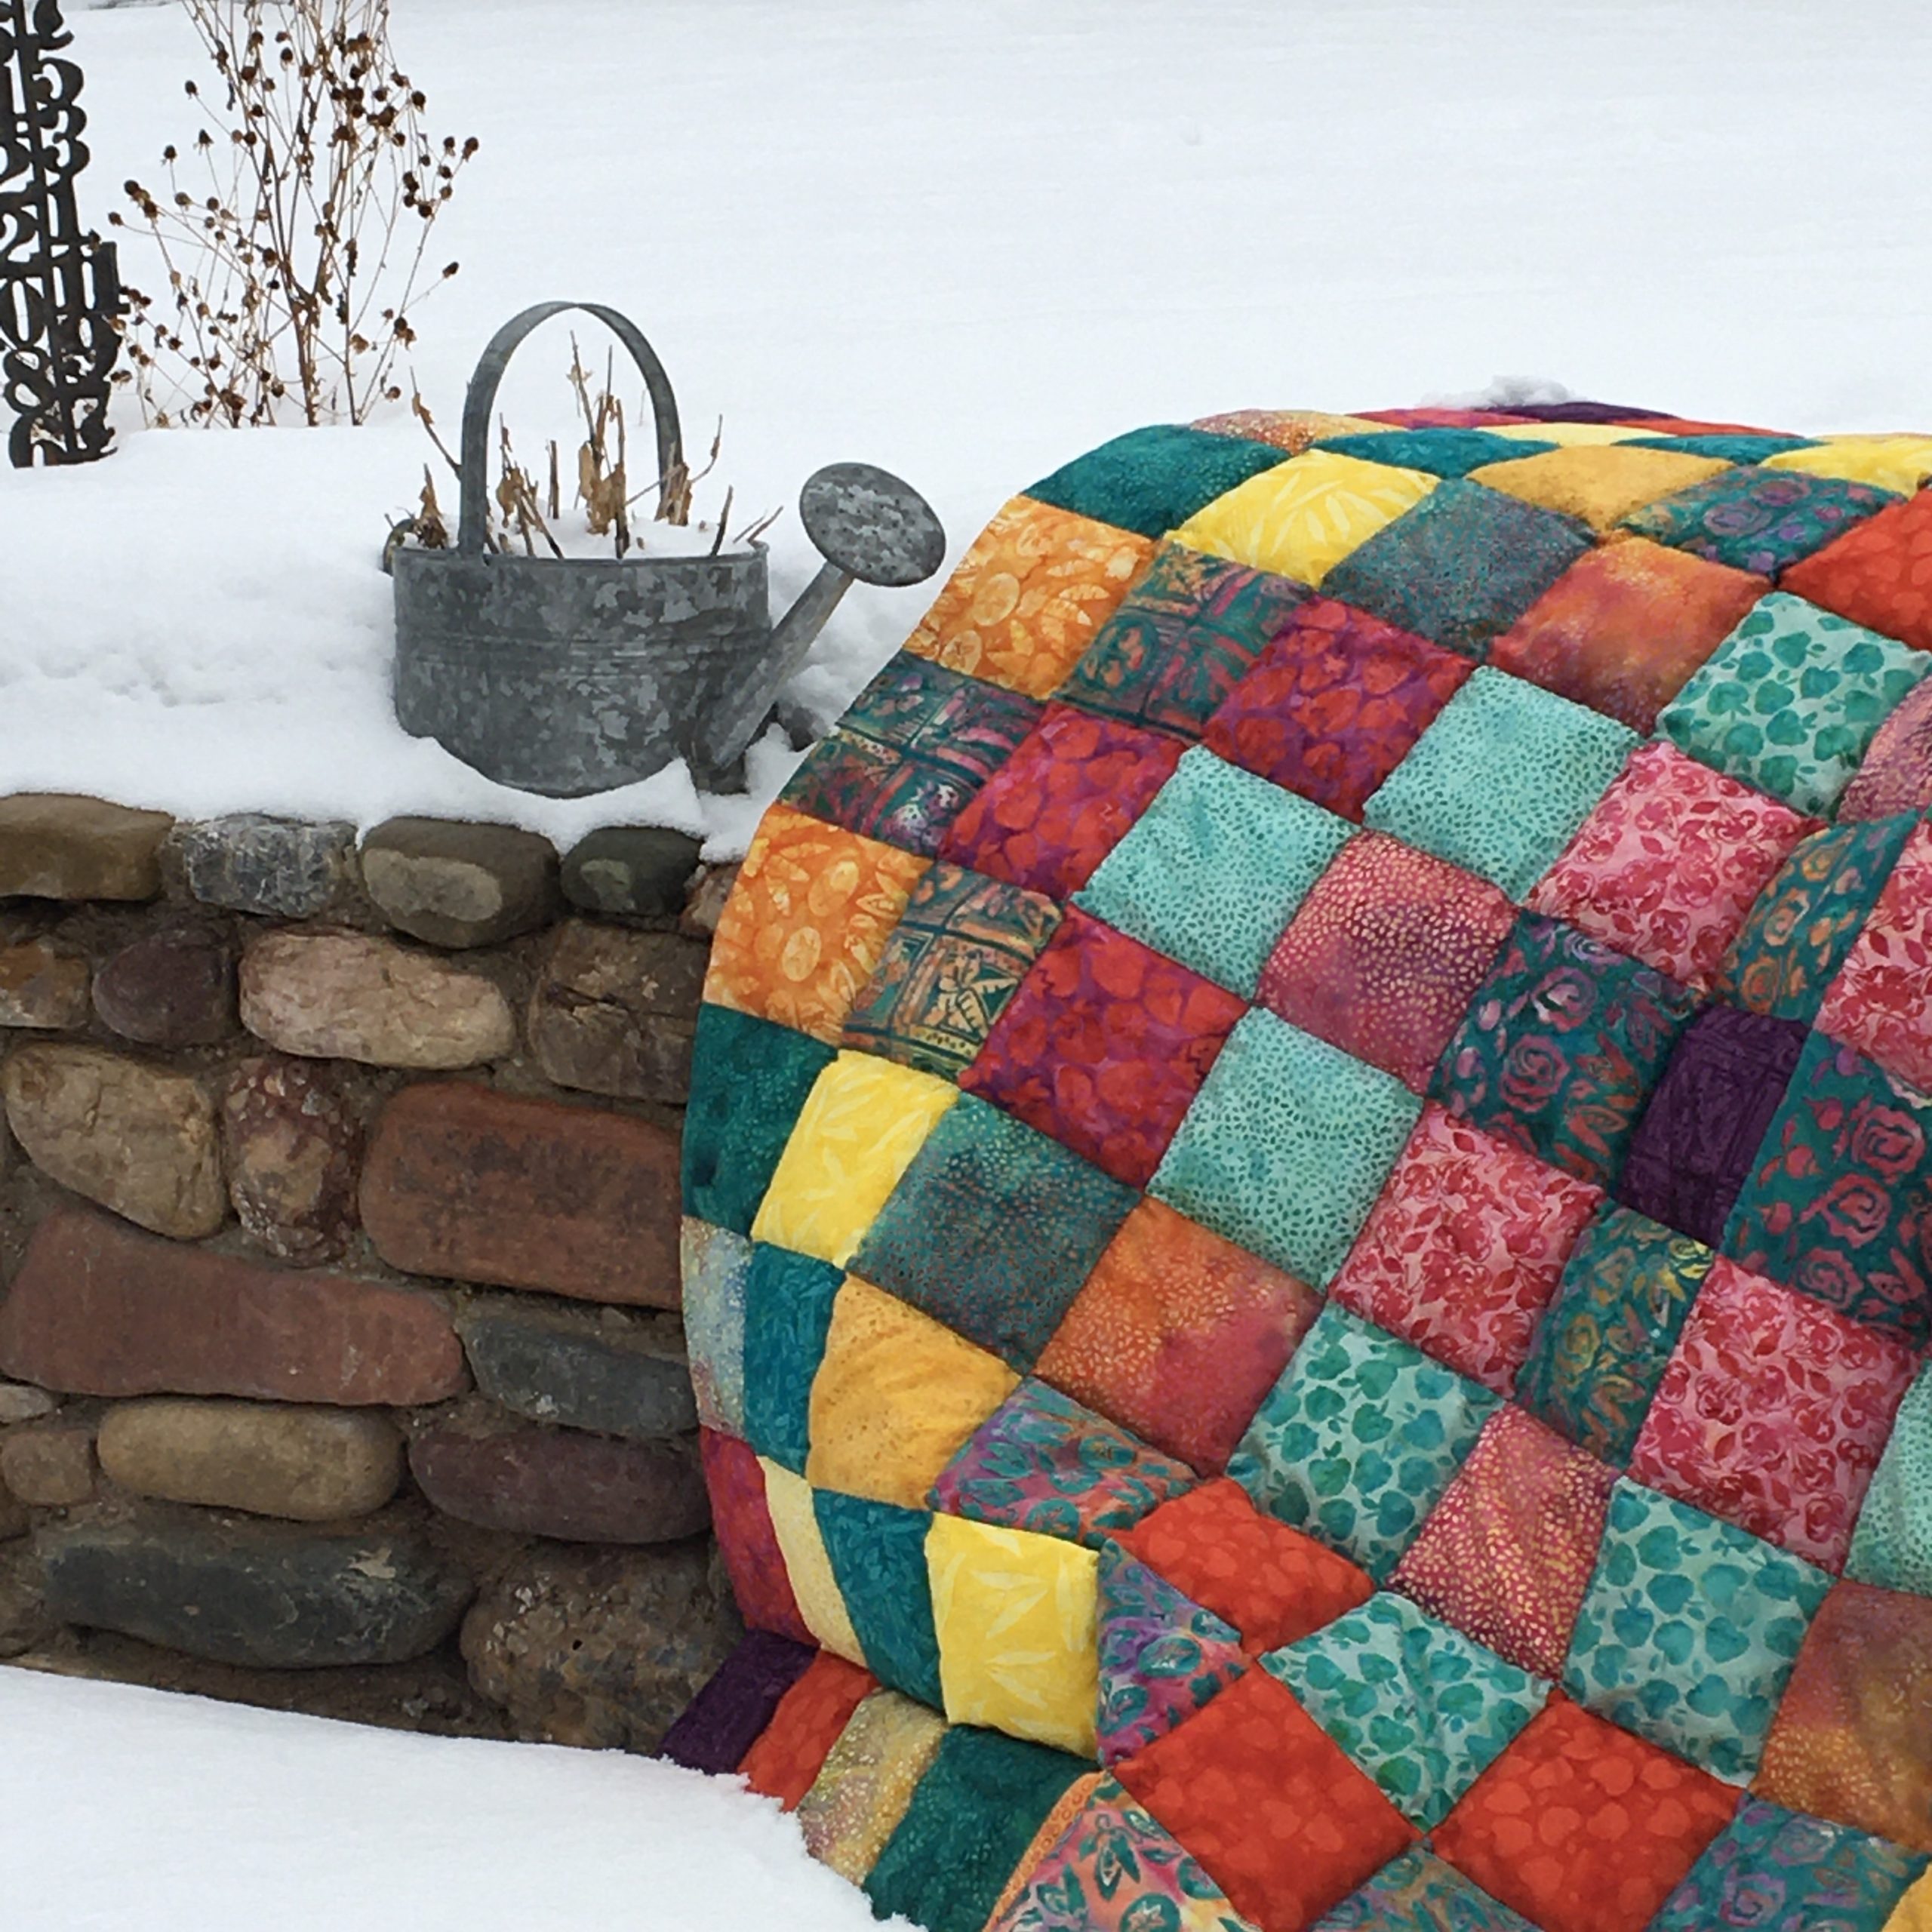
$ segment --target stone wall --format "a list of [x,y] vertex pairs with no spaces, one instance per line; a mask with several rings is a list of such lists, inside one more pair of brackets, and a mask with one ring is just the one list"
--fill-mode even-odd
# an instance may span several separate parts
[[712,1553],[678,1309],[678,1133],[709,929],[728,883],[681,835],[629,827],[595,832],[561,860],[546,840],[498,826],[398,819],[356,841],[352,827],[243,817],[191,825],[87,798],[0,798],[0,1659],[423,1729],[648,1749],[737,1635],[727,1583]]

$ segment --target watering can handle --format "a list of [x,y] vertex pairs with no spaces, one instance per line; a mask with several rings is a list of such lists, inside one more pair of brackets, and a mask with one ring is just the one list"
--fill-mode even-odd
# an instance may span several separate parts
[[482,553],[488,519],[488,460],[491,421],[500,381],[516,349],[537,327],[559,313],[579,309],[603,321],[627,348],[645,378],[655,418],[659,478],[667,477],[681,460],[681,439],[675,398],[668,377],[655,352],[639,330],[621,313],[597,303],[557,301],[534,305],[504,325],[486,346],[468,387],[463,418],[458,551],[469,555]]

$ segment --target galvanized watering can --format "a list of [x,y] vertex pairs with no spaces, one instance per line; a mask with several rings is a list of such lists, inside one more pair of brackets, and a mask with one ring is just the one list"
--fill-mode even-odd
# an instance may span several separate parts
[[396,638],[393,694],[398,719],[411,735],[434,737],[456,756],[499,783],[551,796],[583,796],[644,779],[681,754],[708,789],[735,784],[742,753],[769,717],[773,702],[852,581],[904,587],[929,578],[943,560],[946,540],[936,515],[916,491],[888,472],[863,464],[838,464],[818,471],[804,484],[799,504],[805,530],[827,561],[777,626],[770,621],[767,552],[760,542],[731,554],[582,560],[515,555],[486,548],[488,447],[496,394],[512,353],[534,328],[560,312],[582,309],[617,334],[642,373],[654,410],[660,478],[672,475],[683,455],[675,401],[662,364],[641,334],[623,315],[598,304],[553,302],[531,307],[500,329],[485,349],[468,389],[463,421],[458,537],[454,549],[397,548],[392,555]]

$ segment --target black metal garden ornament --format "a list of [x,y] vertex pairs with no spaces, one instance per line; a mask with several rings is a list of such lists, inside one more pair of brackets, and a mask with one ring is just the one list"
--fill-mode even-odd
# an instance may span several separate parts
[[111,433],[106,420],[111,376],[120,343],[115,322],[122,303],[114,246],[79,225],[75,183],[89,155],[81,138],[86,118],[78,103],[82,75],[75,63],[53,57],[72,42],[54,0],[0,0],[0,392],[16,416],[8,445],[14,466],[89,462],[108,453]]

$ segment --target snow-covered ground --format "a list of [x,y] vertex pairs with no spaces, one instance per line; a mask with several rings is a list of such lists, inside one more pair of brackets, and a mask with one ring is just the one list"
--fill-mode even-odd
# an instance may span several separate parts
[[[1552,374],[1580,393],[1814,430],[1932,424],[1932,173],[1915,158],[1932,80],[1932,10],[1913,0],[1841,8],[1815,0],[396,0],[398,45],[441,128],[483,140],[439,239],[463,272],[420,310],[417,379],[448,426],[477,349],[497,322],[539,297],[601,298],[635,316],[667,362],[695,445],[724,417],[724,462],[740,509],[790,505],[811,469],[845,457],[896,467],[931,496],[958,552],[1003,497],[1081,448],[1131,425],[1246,405],[1369,408],[1480,388],[1495,371]],[[398,809],[510,819],[564,838],[614,818],[659,818],[741,842],[761,801],[700,801],[680,768],[629,793],[561,804],[498,789],[394,725],[388,704],[389,586],[374,565],[387,521],[412,506],[427,445],[401,413],[359,432],[127,434],[112,460],[82,471],[0,475],[0,788],[80,788],[188,814],[251,806],[375,820]],[[194,54],[176,8],[125,5],[73,14],[91,120],[88,210],[97,221],[191,123],[180,88]],[[926,592],[853,592],[799,694],[832,711],[912,626]],[[505,401],[526,448],[568,425],[563,328],[526,348]],[[771,534],[781,605],[814,561],[790,509]],[[768,793],[789,767],[774,749],[756,768]],[[154,279],[131,243],[128,278]]]
[[806,1856],[792,1821],[736,1784],[622,1754],[417,1737],[151,1691],[0,1669],[0,1922],[11,1932],[870,1932],[875,1924],[862,1894]]

